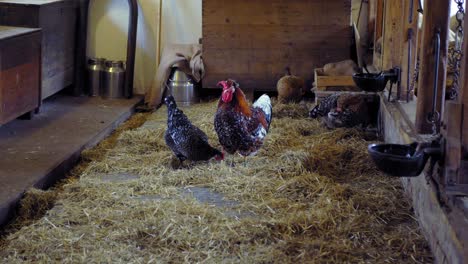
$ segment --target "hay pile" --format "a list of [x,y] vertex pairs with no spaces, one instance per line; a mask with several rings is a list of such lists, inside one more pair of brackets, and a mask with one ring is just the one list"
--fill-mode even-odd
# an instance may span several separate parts
[[[122,131],[120,135],[83,154],[86,164],[78,167],[75,171],[79,178],[69,181],[58,189],[54,206],[42,217],[5,236],[0,252],[0,258],[4,263],[22,262],[106,262],[157,263],[203,262],[278,263],[299,262],[326,263],[358,262],[421,263],[432,262],[431,254],[419,230],[398,180],[385,177],[377,171],[366,154],[367,142],[359,131],[350,129],[327,130],[321,127],[318,121],[301,118],[302,106],[297,104],[298,109],[277,105],[274,109],[274,119],[263,149],[244,164],[244,159],[238,156],[229,156],[226,161],[191,163],[174,170],[174,157],[164,143],[166,112],[165,108],[151,115],[146,123],[139,128]],[[198,105],[185,111],[190,119],[208,134],[211,143],[219,147],[213,127],[213,117],[216,106],[214,102]],[[186,195],[188,188],[205,188],[223,196],[227,202],[223,205],[202,202],[194,196]]]

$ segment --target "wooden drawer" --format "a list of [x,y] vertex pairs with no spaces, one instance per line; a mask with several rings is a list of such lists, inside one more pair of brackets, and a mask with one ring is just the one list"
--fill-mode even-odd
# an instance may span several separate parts
[[41,76],[40,72],[41,64],[41,34],[40,29],[32,29],[0,26],[0,125],[12,120],[39,107],[41,101],[40,92],[40,84]]
[[55,93],[68,86],[73,84],[74,75],[75,37],[77,18],[77,1],[73,0],[2,0],[0,3],[0,24],[10,26],[37,28],[42,28],[42,97],[43,99]]

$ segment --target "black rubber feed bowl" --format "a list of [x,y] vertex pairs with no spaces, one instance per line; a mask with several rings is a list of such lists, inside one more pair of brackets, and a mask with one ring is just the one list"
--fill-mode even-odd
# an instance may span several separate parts
[[385,88],[386,83],[385,76],[383,73],[356,73],[352,76],[356,85],[361,89],[368,92],[378,92],[384,90]]
[[368,146],[368,152],[371,157],[378,168],[378,169],[391,176],[404,177],[414,177],[420,175],[423,170],[428,159],[430,156],[423,151],[416,152],[415,145],[382,144],[372,144]]

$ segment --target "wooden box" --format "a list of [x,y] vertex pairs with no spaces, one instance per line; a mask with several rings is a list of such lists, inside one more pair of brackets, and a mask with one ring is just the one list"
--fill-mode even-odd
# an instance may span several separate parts
[[249,90],[274,91],[278,80],[286,74],[285,67],[290,67],[292,73],[305,79],[307,83],[311,83],[312,79],[311,73],[315,68],[330,62],[342,61],[349,58],[352,35],[350,24],[351,0],[329,0],[325,1],[311,0],[238,0],[234,1],[216,0],[203,0],[202,15],[202,31],[203,57],[206,73],[202,83],[205,88],[215,88],[218,81],[229,78],[235,79],[240,83],[240,87]]
[[34,28],[42,28],[42,97],[43,99],[55,93],[68,86],[73,84],[74,74],[75,35],[77,18],[77,1],[73,0],[0,0],[0,25]]
[[13,27],[0,26],[0,126],[26,113],[31,112],[38,108],[41,102],[40,91],[41,76],[40,72],[41,64],[41,33],[40,29],[33,29]]
[[355,84],[353,80],[352,76],[328,76],[323,74],[323,68],[317,68],[314,70],[315,84],[316,90],[319,91],[361,91]]

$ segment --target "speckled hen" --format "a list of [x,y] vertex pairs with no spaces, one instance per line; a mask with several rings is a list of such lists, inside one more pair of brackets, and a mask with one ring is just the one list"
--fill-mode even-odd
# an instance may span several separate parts
[[223,87],[223,92],[218,104],[218,108],[215,117],[214,124],[220,143],[225,151],[230,154],[238,153],[243,156],[254,156],[261,147],[269,129],[272,117],[272,107],[269,95],[263,94],[251,107],[248,103],[243,92],[239,87],[239,84],[233,80],[228,79],[217,84]]
[[364,126],[368,125],[370,121],[370,117],[368,112],[368,108],[367,104],[362,96],[358,95],[345,95],[340,96],[337,101],[337,107],[329,112],[325,120],[326,125],[330,128],[345,127]]
[[326,116],[331,110],[337,107],[338,97],[339,99],[339,94],[332,94],[322,99],[309,113],[309,117],[314,118],[318,118]]
[[206,160],[213,158],[217,160],[223,160],[223,154],[218,150],[210,146],[207,135],[197,127],[192,124],[182,110],[178,109],[173,96],[169,96],[164,99],[168,109],[168,118],[167,123],[168,127],[165,133],[165,141],[167,145],[181,162],[185,160],[199,161]]

